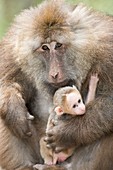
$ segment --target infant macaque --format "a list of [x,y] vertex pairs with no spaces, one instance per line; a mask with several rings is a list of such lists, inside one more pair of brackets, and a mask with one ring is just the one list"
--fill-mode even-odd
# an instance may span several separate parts
[[92,101],[93,101],[95,97],[95,93],[97,85],[98,79],[99,81],[97,74],[92,74],[90,80],[89,84],[89,88],[87,96],[85,103],[84,105],[82,98],[82,97],[80,93],[76,87],[75,86],[71,87],[69,86],[61,88],[56,91],[54,96],[53,101],[55,108],[54,110],[58,116],[59,116],[65,113],[67,114],[74,115],[82,115],[84,114],[86,109],[85,104],[87,104]]
[[[50,116],[48,120],[47,129],[51,127],[52,129],[54,119],[58,121],[58,117],[64,114],[76,115],[81,115],[85,114],[86,107],[85,106],[86,103],[87,104],[93,100],[94,100],[95,96],[95,93],[98,81],[99,81],[98,75],[96,74],[92,74],[89,83],[89,88],[88,93],[85,104],[83,103],[83,101],[80,93],[78,90],[75,86],[71,87],[69,86],[61,88],[56,91],[53,99],[54,109],[54,113],[51,113]],[[45,164],[56,164],[57,162],[61,162],[65,161],[68,157],[72,155],[75,148],[70,148],[58,153],[55,153],[52,149],[48,149],[44,140],[44,138],[43,137],[40,141],[40,150],[42,157],[44,160]]]
[[53,98],[55,108],[54,110],[58,116],[59,116],[65,113],[65,114],[78,115],[83,115],[85,112],[85,104],[84,104],[80,93],[76,87],[74,85],[73,87],[67,86],[68,87],[59,88],[61,89],[57,90],[54,96],[54,100]]

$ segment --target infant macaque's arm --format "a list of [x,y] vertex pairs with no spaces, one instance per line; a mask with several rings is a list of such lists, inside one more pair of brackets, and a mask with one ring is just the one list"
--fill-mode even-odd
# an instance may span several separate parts
[[95,95],[98,81],[99,81],[98,74],[96,73],[94,74],[92,74],[90,78],[89,84],[89,88],[86,101],[85,103],[87,104],[95,99]]

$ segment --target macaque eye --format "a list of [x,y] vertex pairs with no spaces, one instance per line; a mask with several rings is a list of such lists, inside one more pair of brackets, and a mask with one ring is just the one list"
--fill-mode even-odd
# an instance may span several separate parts
[[82,101],[79,99],[78,102],[79,103]]
[[46,51],[49,50],[48,46],[46,45],[42,45],[42,50]]
[[60,43],[56,43],[55,48],[56,49],[61,47],[63,45]]
[[77,105],[75,104],[74,103],[73,108],[76,108]]

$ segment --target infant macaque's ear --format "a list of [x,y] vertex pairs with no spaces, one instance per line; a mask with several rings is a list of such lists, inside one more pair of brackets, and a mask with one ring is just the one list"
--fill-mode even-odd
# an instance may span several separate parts
[[78,91],[77,87],[75,85],[71,86],[76,90]]
[[55,111],[57,115],[62,115],[64,113],[63,109],[59,106],[58,106],[53,110]]

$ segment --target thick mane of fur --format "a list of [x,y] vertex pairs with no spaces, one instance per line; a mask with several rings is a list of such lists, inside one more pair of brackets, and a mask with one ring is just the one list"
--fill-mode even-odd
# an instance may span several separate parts
[[[69,8],[65,6],[67,5],[63,4],[63,1],[59,1],[59,0],[57,1],[53,0],[51,1],[47,1],[40,7],[39,5],[39,17],[38,19],[39,23],[38,27],[42,26],[41,27],[41,29],[46,28],[51,29],[49,28],[55,27],[53,26],[59,27],[64,24],[67,24],[65,23],[69,12]],[[65,10],[62,10],[63,9]]]

